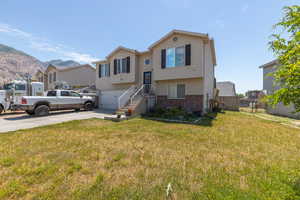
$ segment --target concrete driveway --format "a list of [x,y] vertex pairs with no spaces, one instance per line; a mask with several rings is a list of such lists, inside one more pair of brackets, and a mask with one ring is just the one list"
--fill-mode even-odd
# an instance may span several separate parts
[[94,118],[104,119],[104,117],[112,117],[112,111],[104,110],[96,110],[92,111],[84,111],[78,112],[72,111],[54,112],[49,115],[50,116],[42,117],[38,117],[30,116],[26,114],[22,113],[12,114],[4,114],[0,115],[0,133],[11,131],[16,131],[16,130],[32,128],[42,126],[60,123],[74,120],[78,120]]

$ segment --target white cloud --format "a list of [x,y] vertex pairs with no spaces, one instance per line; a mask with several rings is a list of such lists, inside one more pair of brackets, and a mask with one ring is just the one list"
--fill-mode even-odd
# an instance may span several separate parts
[[47,52],[51,52],[63,57],[63,59],[70,59],[74,60],[78,62],[86,63],[90,63],[98,59],[88,54],[86,54],[80,53],[69,47],[61,44],[54,44],[54,43],[42,38],[37,37],[31,34],[21,30],[13,27],[7,24],[4,24],[0,23],[0,33],[4,33],[7,34],[11,36],[18,37],[27,41],[33,49],[34,49]]
[[249,4],[246,3],[241,6],[241,11],[242,13],[246,13],[247,12],[249,8]]

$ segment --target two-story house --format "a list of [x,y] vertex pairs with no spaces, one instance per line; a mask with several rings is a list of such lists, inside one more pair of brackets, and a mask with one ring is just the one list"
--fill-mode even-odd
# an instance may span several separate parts
[[216,57],[215,53],[214,40],[209,37],[208,34],[197,33],[178,30],[173,30],[151,45],[147,51],[140,52],[136,50],[123,47],[118,47],[113,51],[103,60],[95,62],[97,69],[96,87],[100,92],[100,105],[102,108],[115,109],[119,109],[125,106],[134,97],[141,91],[155,96],[157,105],[163,107],[180,107],[188,111],[197,112],[206,112],[209,108],[209,100],[214,98]]
[[95,85],[95,73],[96,69],[90,65],[87,64],[71,67],[70,66],[66,67],[55,66],[51,64],[44,70],[46,71],[41,71],[39,70],[35,75],[36,80],[40,82],[44,82],[45,90],[48,90],[55,89],[56,84],[59,82],[65,82],[70,86],[73,88],[80,88],[84,87],[93,86]]
[[[267,63],[259,67],[262,69],[263,69],[263,90],[265,90],[267,95],[269,95],[280,88],[279,86],[275,84],[273,75],[271,74],[274,73],[277,69],[278,64],[278,60],[274,60],[272,61]],[[279,104],[275,106],[267,105],[266,111],[271,114],[285,116],[293,118],[297,118],[300,119],[300,113],[295,113],[295,110],[294,105],[292,105],[286,106],[281,103],[279,103]]]

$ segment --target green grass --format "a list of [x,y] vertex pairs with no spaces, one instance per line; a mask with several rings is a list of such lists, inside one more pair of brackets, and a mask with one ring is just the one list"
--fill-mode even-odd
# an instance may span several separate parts
[[166,199],[166,186],[171,183],[175,199],[232,200],[260,199],[269,200],[295,200],[300,199],[300,130],[236,112],[228,112],[224,114],[218,114],[215,120],[203,125],[192,125],[160,122],[137,118],[117,123],[109,121],[93,119],[91,120],[75,121],[32,129],[0,134],[0,199],[27,199],[40,200],[57,199],[61,200],[68,199],[80,200],[89,199],[111,200],[118,199]]

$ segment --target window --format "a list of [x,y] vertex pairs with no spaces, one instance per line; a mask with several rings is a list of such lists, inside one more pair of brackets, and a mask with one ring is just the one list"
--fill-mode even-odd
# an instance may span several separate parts
[[179,47],[175,49],[175,66],[184,66],[185,64],[185,50],[184,46],[180,47]]
[[144,62],[145,65],[150,65],[150,59],[145,59]]
[[99,77],[106,77],[110,76],[110,67],[109,69],[110,65],[108,64],[100,64],[99,69],[100,70],[99,73]]
[[180,47],[172,48],[167,49],[166,54],[166,67],[169,68],[167,67],[184,66],[185,64],[185,47],[183,46]]
[[123,58],[122,61],[121,73],[126,73],[127,71],[126,72],[127,66],[127,59],[125,58]]
[[166,58],[166,66],[167,68],[171,67],[175,67],[175,48],[169,48],[168,50],[167,48],[166,55],[167,53]]
[[161,68],[168,68],[180,66],[186,66],[191,65],[191,46],[192,45],[188,44],[187,45],[174,48],[162,49],[161,52]]
[[26,88],[25,84],[15,84],[15,90],[26,90]]
[[127,59],[125,58],[121,59],[117,59],[117,73],[126,73],[127,71]]
[[14,84],[10,83],[11,84],[5,84],[4,86],[4,90],[9,90],[14,88]]
[[61,96],[71,96],[69,91],[61,91]]
[[184,99],[185,97],[185,85],[183,84],[172,84],[168,86],[168,98],[171,99]]
[[56,72],[54,72],[53,75],[53,82],[56,82]]
[[119,59],[115,59],[114,62],[114,74],[125,73],[130,73],[130,57],[126,57],[126,58]]
[[47,96],[55,96],[56,98],[57,94],[56,91],[48,91]]
[[177,98],[177,85],[169,85],[168,90],[168,97],[169,99],[173,99]]
[[185,98],[185,85],[183,84],[178,84],[177,87],[177,98]]
[[50,73],[49,76],[49,83],[52,83],[52,73]]
[[80,94],[73,91],[71,91],[70,94],[70,96],[75,97],[80,97],[81,95]]

